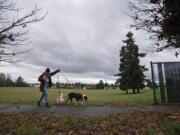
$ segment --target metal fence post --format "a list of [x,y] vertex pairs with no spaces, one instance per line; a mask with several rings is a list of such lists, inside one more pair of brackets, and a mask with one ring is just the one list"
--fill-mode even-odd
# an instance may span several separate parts
[[164,78],[162,68],[162,63],[161,62],[157,64],[158,68],[158,74],[159,78],[160,90],[161,101],[162,103],[166,103],[166,98],[164,84]]
[[156,88],[155,83],[154,71],[153,64],[154,63],[150,62],[151,66],[151,70],[152,80],[153,94],[154,104],[157,105],[158,103],[156,92],[156,89],[155,86]]

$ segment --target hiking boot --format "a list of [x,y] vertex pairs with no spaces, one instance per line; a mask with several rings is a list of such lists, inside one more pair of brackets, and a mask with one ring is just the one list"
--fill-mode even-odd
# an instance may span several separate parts
[[40,101],[38,101],[37,104],[37,106],[41,106]]
[[47,102],[45,106],[48,108],[51,107],[51,105],[50,107],[48,103]]

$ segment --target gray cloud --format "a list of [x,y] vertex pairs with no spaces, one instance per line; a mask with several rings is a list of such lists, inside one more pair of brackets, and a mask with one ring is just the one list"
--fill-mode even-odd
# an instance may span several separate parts
[[[18,0],[18,6],[28,10],[32,8],[35,3],[44,8],[42,12],[48,11],[48,16],[41,22],[35,24],[29,25],[32,43],[34,50],[28,55],[28,59],[19,64],[13,65],[6,65],[6,68],[11,69],[12,73],[16,72],[19,74],[25,74],[26,80],[37,80],[36,78],[41,71],[42,73],[47,66],[53,69],[60,68],[70,78],[74,80],[80,80],[88,82],[100,79],[115,80],[114,75],[117,71],[119,63],[119,50],[123,44],[122,42],[125,38],[126,33],[132,29],[128,27],[131,22],[130,18],[123,11],[129,12],[127,10],[127,0],[54,0]],[[152,43],[151,41],[147,40],[147,36],[144,32],[132,30],[135,35],[136,42],[140,47],[140,51],[145,51],[146,47]],[[154,54],[149,54],[146,58],[142,59],[141,63],[147,65],[149,68],[149,62],[157,60],[161,61],[161,60],[165,61],[164,55],[168,55],[171,61],[175,59],[173,55],[166,53]],[[8,70],[4,70],[4,67],[0,67],[3,71],[8,72]],[[145,73],[150,77],[150,72]]]

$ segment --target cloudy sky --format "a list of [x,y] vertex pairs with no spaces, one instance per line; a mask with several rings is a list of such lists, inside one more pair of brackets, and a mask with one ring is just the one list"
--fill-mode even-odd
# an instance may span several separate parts
[[[28,82],[37,82],[37,78],[48,66],[53,70],[59,68],[61,69],[60,77],[61,81],[65,81],[63,74],[67,77],[70,82],[76,82],[97,83],[100,79],[106,82],[114,82],[116,78],[113,76],[117,71],[119,63],[119,51],[122,45],[123,45],[122,40],[126,39],[125,35],[130,31],[133,31],[136,42],[138,44],[141,51],[148,53],[146,58],[141,59],[141,64],[145,65],[148,69],[150,66],[150,61],[178,61],[180,58],[176,58],[171,52],[151,53],[146,51],[152,42],[148,39],[148,35],[142,31],[136,31],[128,27],[132,22],[130,18],[124,12],[131,12],[127,8],[127,0],[18,0],[17,7],[24,9],[22,14],[33,8],[35,4],[43,8],[42,14],[47,11],[48,13],[47,17],[42,21],[28,26],[30,30],[31,44],[34,48],[31,53],[25,56],[26,60],[20,63],[13,64],[5,63],[1,63],[0,72],[9,73],[15,78],[20,75]],[[146,74],[147,78],[150,78],[150,69]],[[57,76],[54,76],[54,81],[57,81]]]

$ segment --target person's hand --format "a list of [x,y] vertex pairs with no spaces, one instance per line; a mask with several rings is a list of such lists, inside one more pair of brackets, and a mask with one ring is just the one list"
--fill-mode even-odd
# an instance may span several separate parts
[[56,70],[59,72],[60,72],[60,69]]

